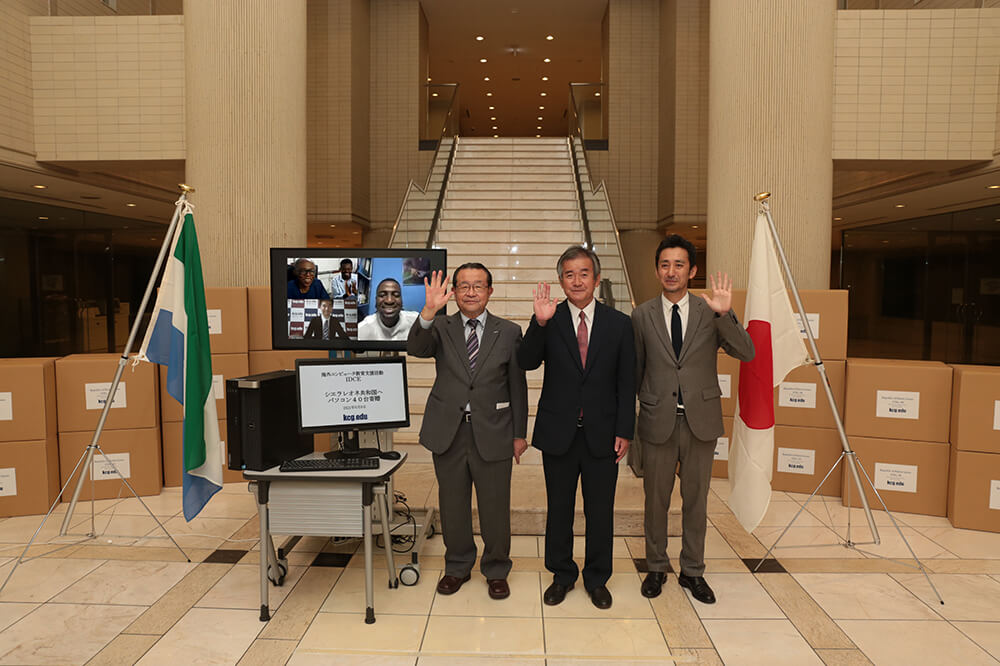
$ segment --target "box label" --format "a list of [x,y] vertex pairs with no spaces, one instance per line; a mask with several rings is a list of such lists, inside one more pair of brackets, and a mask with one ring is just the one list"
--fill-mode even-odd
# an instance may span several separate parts
[[993,428],[995,430],[1000,430],[1000,400],[995,400],[994,405]]
[[0,392],[0,421],[8,421],[13,420],[12,407],[12,392]]
[[790,473],[806,475],[813,475],[815,468],[815,450],[787,448],[779,447],[778,452],[776,470],[778,472]]
[[[806,312],[806,318],[814,338],[818,340],[820,337],[820,313],[810,313]],[[804,326],[803,326],[801,317],[799,313],[792,313],[799,328],[801,337],[806,338],[808,337]]]
[[216,400],[221,400],[225,398],[225,388],[223,375],[219,374],[213,374],[213,392]]
[[218,335],[223,333],[222,325],[222,313],[221,309],[207,309],[207,315],[210,335]]
[[817,387],[815,383],[792,382],[781,382],[779,386],[779,406],[796,408],[813,409],[816,407],[816,393]]
[[[990,493],[989,508],[993,510],[1000,510],[1000,480],[990,480]],[[0,479],[0,485],[2,485],[2,479]]]
[[915,420],[919,419],[919,411],[920,393],[905,391],[886,391],[878,390],[876,397],[876,416],[882,418],[910,419]]
[[917,486],[918,466],[882,463],[876,462],[875,467],[875,487],[880,490],[889,490],[913,493],[917,493]]
[[130,453],[111,453],[105,454],[110,461],[114,464],[113,468],[101,453],[95,453],[92,466],[92,478],[96,481],[118,478],[115,470],[115,466],[124,478],[130,478]]
[[[85,384],[85,392],[86,410],[92,410],[103,409],[107,396],[111,386],[111,382],[101,382],[97,383],[89,383]],[[120,381],[111,405],[111,409],[127,407],[126,381]]]
[[16,474],[16,468],[0,468],[0,497],[17,495]]
[[715,450],[714,459],[720,461],[728,461],[729,438],[725,437],[721,437],[717,439],[717,444]]
[[[731,375],[727,374],[723,375],[719,374],[718,377],[718,381],[721,392],[721,397],[726,399],[731,398]],[[999,400],[997,404],[1000,404]]]

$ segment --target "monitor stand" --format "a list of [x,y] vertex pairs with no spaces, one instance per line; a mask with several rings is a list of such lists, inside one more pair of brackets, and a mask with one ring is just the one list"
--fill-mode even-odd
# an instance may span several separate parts
[[359,448],[359,430],[351,430],[343,433],[342,438],[342,449],[338,451],[330,450],[323,455],[328,459],[353,458],[363,458],[378,457],[380,452],[378,448]]

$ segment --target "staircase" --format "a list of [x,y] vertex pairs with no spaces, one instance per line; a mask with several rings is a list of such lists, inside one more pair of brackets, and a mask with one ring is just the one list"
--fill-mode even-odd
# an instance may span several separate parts
[[[560,298],[555,261],[568,246],[585,242],[577,180],[569,139],[564,138],[459,138],[446,184],[434,246],[447,249],[449,271],[466,262],[482,262],[493,274],[494,292],[487,307],[491,313],[514,321],[526,330],[532,314],[532,291],[539,281],[548,281]],[[583,191],[592,227],[591,239],[602,263],[602,278],[609,279],[616,308],[630,314],[631,302],[614,226],[603,190],[593,192],[585,173]],[[545,499],[540,452],[530,447],[514,470],[512,485],[512,530],[519,535],[544,533]],[[431,454],[417,442],[424,408],[435,374],[433,359],[407,358],[411,427],[393,433],[394,447],[409,454],[409,463],[431,462]],[[397,247],[425,246],[430,226],[426,212],[432,188],[425,194],[412,191],[402,210],[414,209],[413,217],[422,223],[406,225],[405,234],[401,234],[403,217],[392,246]],[[616,511],[616,534],[642,534],[641,488],[636,487],[640,500],[634,511]],[[530,439],[542,383],[543,367],[527,373],[529,414],[528,431]],[[619,483],[619,495],[627,484],[639,483],[623,463]],[[577,503],[581,514],[575,526],[583,528],[582,503]],[[427,500],[436,504],[436,491]],[[448,312],[455,312],[456,306],[451,302]],[[443,173],[443,164],[433,167]]]

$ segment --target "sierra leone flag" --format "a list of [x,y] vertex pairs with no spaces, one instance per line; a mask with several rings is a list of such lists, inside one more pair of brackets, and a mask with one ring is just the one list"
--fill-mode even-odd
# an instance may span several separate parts
[[186,520],[191,521],[222,486],[222,455],[213,387],[208,322],[200,256],[191,205],[184,200],[180,223],[176,226],[154,310],[138,357],[167,367],[167,392],[183,405],[183,512]]

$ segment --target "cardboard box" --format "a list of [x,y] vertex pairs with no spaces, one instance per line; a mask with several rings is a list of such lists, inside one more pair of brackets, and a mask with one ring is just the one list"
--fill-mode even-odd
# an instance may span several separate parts
[[249,287],[247,291],[248,311],[248,346],[250,351],[272,350],[271,311],[270,287]]
[[[816,428],[835,428],[836,424],[824,389],[821,384],[822,379],[816,366],[809,365],[797,368],[789,373],[785,380],[774,390],[775,424]],[[824,366],[841,418],[844,414],[846,361],[824,361]]]
[[[776,425],[774,439],[775,439],[771,486],[773,490],[785,491],[808,494],[813,492],[837,460],[843,450],[839,435],[835,429]],[[818,495],[840,496],[842,479],[839,471],[834,471],[818,491]]]
[[[225,379],[247,376],[249,372],[248,354],[213,354],[211,358],[213,375],[213,389],[215,394],[217,415],[220,418],[226,418]],[[183,421],[183,406],[169,394],[166,387],[167,377],[167,369],[160,369],[160,385],[161,417],[162,423]]]
[[[183,437],[182,422],[164,422],[162,430],[162,457],[163,481],[164,487],[178,487],[182,485]],[[219,419],[218,424],[220,434],[224,484],[244,481],[242,473],[238,471],[228,469],[226,462],[227,458],[227,424],[225,419]]]
[[879,359],[863,359],[851,358],[847,362],[845,425],[848,435],[853,436],[915,440],[929,442],[949,442],[950,408],[952,393],[952,368],[940,362]]
[[720,388],[722,392],[721,402],[722,406],[723,417],[734,417],[738,394],[739,371],[741,362],[737,359],[730,356],[724,352],[719,351],[717,361],[717,371]]
[[[111,383],[116,372],[120,356],[116,354],[77,354],[58,359],[55,364],[59,432],[95,431]],[[103,430],[154,428],[159,424],[159,401],[158,366],[144,361],[133,367],[131,359],[124,370]]]
[[713,463],[712,477],[719,478],[728,478],[728,459],[729,447],[731,440],[734,419],[729,416],[723,416],[724,431],[724,435],[718,438],[715,453],[715,459]]
[[0,442],[0,517],[45,514],[57,496],[60,489],[59,449],[57,436],[54,432],[47,439],[21,442]]
[[248,311],[247,290],[244,286],[236,288],[206,288],[205,293],[208,314],[211,354],[242,354],[248,352]]
[[0,442],[22,442],[47,439],[57,434],[57,416],[55,358],[9,358],[0,360]]
[[957,450],[1000,454],[1000,367],[986,366],[952,365],[954,374],[952,392],[952,407],[950,429],[950,441]]
[[249,374],[251,375],[285,369],[295,370],[295,360],[299,358],[329,358],[329,352],[318,350],[273,350],[269,351],[253,351],[249,353]]
[[[860,462],[877,489],[889,510],[929,515],[943,516],[947,513],[950,447],[948,443],[861,437],[850,437],[850,443]],[[850,484],[850,506],[861,507],[859,497],[846,463],[842,472],[842,503],[847,506],[847,485]],[[862,482],[871,508],[881,510],[881,505],[862,474]]]
[[[142,496],[159,494],[162,488],[161,444],[159,428],[104,430],[99,443],[102,449],[127,479],[137,494]],[[92,485],[89,479],[81,487],[80,499],[91,500],[91,489],[93,484],[95,499],[108,499],[131,496],[128,489],[99,453],[95,452],[92,470],[95,480]],[[61,483],[65,484],[92,439],[92,432],[64,432],[59,434],[59,455],[61,475]],[[72,492],[66,492],[62,501],[71,500]],[[78,477],[73,477],[73,488]]]
[[949,474],[948,517],[954,527],[989,531],[1000,532],[1000,454],[962,451],[952,447]]

